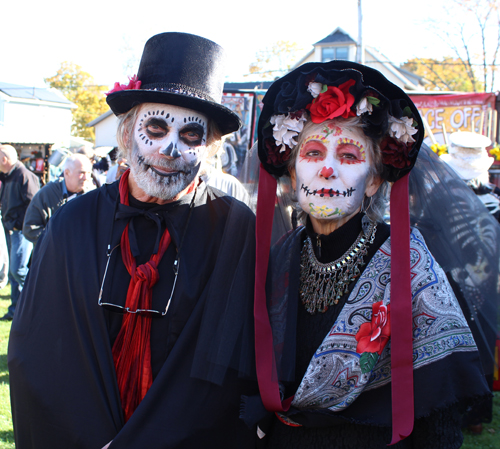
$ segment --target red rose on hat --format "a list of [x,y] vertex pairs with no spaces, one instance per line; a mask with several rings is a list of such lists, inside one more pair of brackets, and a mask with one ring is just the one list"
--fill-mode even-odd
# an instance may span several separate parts
[[382,160],[383,164],[392,166],[399,169],[402,169],[410,166],[411,162],[409,155],[412,145],[410,144],[406,144],[390,137],[386,137],[380,144],[380,149],[382,153]]
[[361,354],[367,352],[381,354],[390,337],[390,304],[386,306],[380,301],[372,305],[372,318],[370,323],[365,323],[361,325],[359,330],[355,337],[358,342],[356,351]]
[[353,95],[349,93],[349,88],[355,84],[355,80],[348,80],[337,87],[333,86],[329,86],[325,92],[320,93],[316,99],[306,107],[310,112],[312,122],[319,123],[338,117],[348,118],[356,115],[351,109],[355,100]]
[[[275,143],[274,139],[268,137],[265,141],[265,145],[267,149],[267,163],[271,165],[278,166],[282,166],[289,160],[291,152],[290,148],[286,145],[278,147]],[[284,147],[282,151],[280,150]]]

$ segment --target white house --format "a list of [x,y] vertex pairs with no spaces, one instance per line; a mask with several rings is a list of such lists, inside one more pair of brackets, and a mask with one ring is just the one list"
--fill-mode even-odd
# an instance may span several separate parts
[[0,82],[0,143],[13,145],[19,152],[21,158],[32,157],[39,152],[45,157],[46,152],[52,145],[69,147],[72,118],[71,110],[76,106],[68,100],[58,91],[54,89],[34,88]]
[[118,124],[118,119],[111,110],[109,110],[102,114],[91,122],[86,125],[88,127],[94,127],[95,133],[95,147],[117,147],[116,133]]
[[[295,65],[292,69],[309,62],[326,62],[337,59],[356,61],[357,43],[344,31],[339,27],[323,39],[313,44],[313,49],[300,60]],[[364,50],[364,64],[379,71],[394,84],[407,91],[423,91],[425,81],[422,77],[400,68],[392,63],[382,54],[372,47],[366,46]]]

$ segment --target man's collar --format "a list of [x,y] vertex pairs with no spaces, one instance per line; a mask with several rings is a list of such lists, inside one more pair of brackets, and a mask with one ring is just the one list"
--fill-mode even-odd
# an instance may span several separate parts
[[23,164],[19,161],[16,161],[13,165],[9,172],[5,173],[5,177],[7,177],[11,175],[15,169],[20,167]]
[[68,190],[66,184],[64,176],[62,179],[62,184],[63,198],[67,198],[68,196]]
[[61,181],[62,182],[63,198],[68,200],[78,196],[84,193],[84,191],[83,190],[79,192],[70,192],[67,187],[64,176]]

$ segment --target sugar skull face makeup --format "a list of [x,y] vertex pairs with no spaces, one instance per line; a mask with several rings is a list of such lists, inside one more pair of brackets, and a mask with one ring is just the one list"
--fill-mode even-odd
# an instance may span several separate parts
[[193,110],[171,105],[151,103],[141,105],[139,113],[134,125],[131,170],[135,180],[140,188],[148,195],[165,200],[172,199],[192,183],[198,173],[200,165],[206,154],[207,128],[208,121],[206,116]]
[[378,185],[374,188],[370,174],[370,167],[373,162],[367,147],[367,141],[364,135],[343,128],[336,122],[327,121],[320,124],[314,125],[308,129],[303,137],[295,164],[295,171],[292,175],[292,182],[297,192],[299,203],[302,209],[314,219],[325,220],[339,220],[346,221],[360,210],[364,195],[371,196],[376,192]]

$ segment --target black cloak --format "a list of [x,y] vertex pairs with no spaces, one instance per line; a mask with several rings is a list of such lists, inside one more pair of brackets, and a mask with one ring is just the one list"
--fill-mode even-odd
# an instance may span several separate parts
[[[180,201],[159,207],[131,200],[131,207],[147,208],[162,218],[173,239],[159,265],[160,279],[153,289],[153,308],[164,310],[173,285],[173,261],[184,232],[185,236],[180,252],[179,276],[168,315],[153,319],[151,334],[153,385],[128,422],[124,424],[111,349],[120,328],[122,315],[106,310],[97,303],[107,258],[107,245],[116,246],[129,218],[115,219],[118,194],[118,182],[89,193],[61,207],[50,221],[45,235],[37,245],[32,264],[12,325],[8,354],[13,418],[17,449],[99,449],[113,440],[108,449],[127,448],[253,448],[256,434],[239,419],[240,396],[257,392],[253,371],[253,329],[252,314],[255,231],[253,214],[244,204],[200,183],[186,229],[192,195],[187,195]],[[112,253],[103,291],[103,301],[124,305],[130,279],[118,248]],[[139,249],[138,264],[148,261],[158,234],[155,222],[141,215],[131,219]]]

